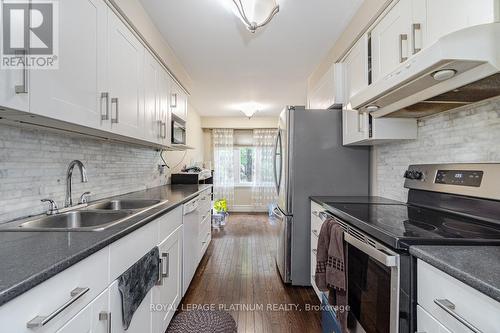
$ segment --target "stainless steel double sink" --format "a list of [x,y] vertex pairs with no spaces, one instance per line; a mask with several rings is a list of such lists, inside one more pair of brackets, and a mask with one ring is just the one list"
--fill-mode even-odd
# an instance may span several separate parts
[[24,231],[28,232],[45,231],[59,231],[63,232],[74,231],[101,231],[128,220],[133,217],[148,210],[167,202],[159,200],[136,200],[125,199],[121,200],[107,200],[88,205],[88,206],[80,209],[49,216],[45,216],[28,220],[8,223],[0,227],[0,231]]

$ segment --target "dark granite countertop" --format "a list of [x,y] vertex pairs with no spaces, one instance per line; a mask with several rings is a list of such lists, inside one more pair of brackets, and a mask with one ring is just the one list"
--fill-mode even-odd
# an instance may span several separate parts
[[500,302],[500,246],[410,246],[410,254],[445,272],[455,278]]
[[128,234],[173,209],[195,197],[198,193],[212,186],[210,185],[168,185],[114,197],[112,198],[148,199],[169,200],[167,202],[103,231],[87,232],[12,232],[4,231],[0,232],[0,305],[4,304],[46,280]]

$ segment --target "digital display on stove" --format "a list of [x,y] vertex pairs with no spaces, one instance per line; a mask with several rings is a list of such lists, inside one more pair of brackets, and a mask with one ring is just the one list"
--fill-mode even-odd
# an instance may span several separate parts
[[435,181],[436,184],[442,184],[462,186],[476,187],[480,187],[483,177],[484,171],[456,170],[438,170]]

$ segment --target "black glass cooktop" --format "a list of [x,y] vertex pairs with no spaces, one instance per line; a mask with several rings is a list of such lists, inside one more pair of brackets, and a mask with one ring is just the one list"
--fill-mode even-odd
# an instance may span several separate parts
[[482,243],[500,244],[500,223],[490,223],[449,213],[402,204],[398,205],[337,203],[326,203],[333,214],[370,235],[396,248],[405,248],[409,245],[416,244],[463,244]]

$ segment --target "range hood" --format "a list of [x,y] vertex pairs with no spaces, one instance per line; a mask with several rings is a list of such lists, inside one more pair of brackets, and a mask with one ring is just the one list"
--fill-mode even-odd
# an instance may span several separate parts
[[384,117],[418,118],[445,111],[469,104],[492,98],[500,95],[500,23],[491,23],[463,29],[445,36],[432,45],[424,49],[399,66],[396,70],[375,82],[364,90],[352,97],[351,102],[353,109],[368,112],[375,118]]

